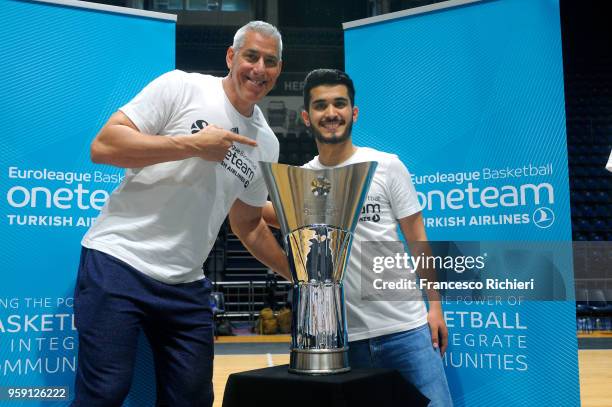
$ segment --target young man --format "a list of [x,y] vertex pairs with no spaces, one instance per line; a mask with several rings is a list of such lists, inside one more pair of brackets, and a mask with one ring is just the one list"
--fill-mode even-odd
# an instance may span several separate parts
[[271,90],[281,71],[282,39],[276,27],[263,22],[251,22],[238,30],[225,56],[229,72],[224,78],[174,71],[157,78],[110,118],[91,145],[92,161],[126,168],[125,180],[112,194],[96,222],[82,240],[83,249],[75,294],[75,311],[80,345],[74,406],[120,406],[129,391],[139,333],[143,329],[152,347],[156,370],[158,406],[212,406],[213,323],[209,301],[210,283],[203,275],[202,266],[228,213],[234,231],[254,255],[271,268],[288,277],[286,257],[261,217],[261,208],[266,202],[267,192],[258,164],[258,160],[277,161],[279,146],[256,103]]
[[[362,241],[400,241],[397,231],[398,224],[407,241],[414,245],[427,240],[417,196],[408,171],[396,155],[353,145],[351,137],[352,124],[357,120],[358,110],[354,103],[355,90],[352,81],[346,73],[337,70],[319,69],[309,73],[305,80],[303,120],[315,137],[319,155],[306,164],[303,168],[318,169],[333,168],[366,161],[377,161],[378,165],[368,195],[366,202],[375,202],[379,212],[360,219],[356,228],[348,266],[345,272],[344,281],[349,343],[349,359],[352,367],[377,367],[396,368],[427,397],[431,400],[430,406],[448,406],[452,405],[441,357],[446,348],[448,334],[437,293],[429,292],[429,313],[422,301],[365,301],[361,299],[361,269]],[[264,217],[270,225],[279,225],[270,202],[264,209]]]

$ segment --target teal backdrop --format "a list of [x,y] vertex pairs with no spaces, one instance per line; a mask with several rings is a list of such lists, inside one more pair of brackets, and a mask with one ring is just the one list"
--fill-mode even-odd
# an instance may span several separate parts
[[[92,164],[89,157],[90,142],[107,118],[156,76],[175,67],[175,20],[160,16],[127,14],[119,8],[89,9],[87,3],[75,7],[78,2],[59,4],[29,1],[3,0],[0,17],[0,109],[2,116],[0,123],[0,190],[1,277],[0,290],[0,387],[68,386],[72,398],[77,349],[76,331],[73,325],[72,299],[80,251],[80,240],[108,196],[123,176],[122,169]],[[126,405],[138,406],[152,404],[155,396],[150,353],[143,347],[132,392]],[[28,406],[68,406],[68,401],[39,400],[26,402]],[[18,405],[13,401],[0,400],[0,404]]]
[[455,406],[535,405],[580,406],[579,391],[565,119],[563,72],[558,0],[493,0],[444,6],[386,20],[345,23],[346,70],[355,81],[359,119],[354,128],[355,143],[398,154],[410,170],[417,189],[430,241],[504,241],[508,249],[491,261],[497,273],[511,279],[537,264],[547,264],[561,289],[531,301],[506,295],[499,303],[477,304],[470,294],[443,304],[451,341],[444,362]]

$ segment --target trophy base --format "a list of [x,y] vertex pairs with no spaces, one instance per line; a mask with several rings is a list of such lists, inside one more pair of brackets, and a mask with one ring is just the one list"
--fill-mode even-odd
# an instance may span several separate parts
[[295,374],[312,375],[327,375],[344,373],[351,370],[348,360],[348,347],[338,349],[291,349],[290,358],[290,362],[288,371]]

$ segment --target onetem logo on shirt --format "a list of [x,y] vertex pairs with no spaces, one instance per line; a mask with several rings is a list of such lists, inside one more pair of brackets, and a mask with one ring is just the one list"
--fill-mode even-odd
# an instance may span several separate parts
[[361,212],[361,217],[360,215],[359,221],[363,222],[368,221],[375,222],[379,222],[380,220],[381,207],[379,202],[381,197],[368,195],[365,202]]
[[255,164],[251,158],[246,155],[244,151],[243,151],[234,144],[233,144],[227,152],[224,160],[220,163],[222,167],[235,176],[239,181],[243,183],[245,190],[254,178],[255,172],[254,168],[256,168]]

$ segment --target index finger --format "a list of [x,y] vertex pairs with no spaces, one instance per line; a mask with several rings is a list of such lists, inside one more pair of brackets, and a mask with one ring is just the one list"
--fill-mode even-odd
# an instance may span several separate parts
[[227,137],[230,141],[248,145],[253,146],[257,146],[257,142],[256,141],[244,136],[234,133],[228,131],[227,133]]
[[440,341],[440,351],[442,356],[443,356],[447,348],[448,344],[448,331],[447,329],[443,329],[441,330]]
[[431,338],[432,344],[434,348],[439,348],[438,326],[435,326],[431,328],[430,327],[431,334]]

